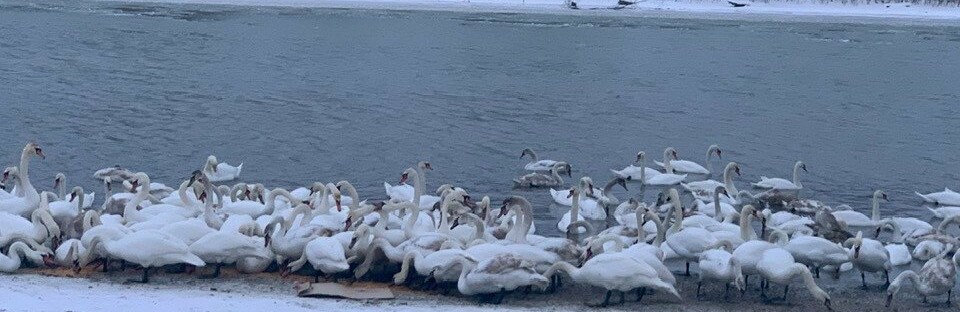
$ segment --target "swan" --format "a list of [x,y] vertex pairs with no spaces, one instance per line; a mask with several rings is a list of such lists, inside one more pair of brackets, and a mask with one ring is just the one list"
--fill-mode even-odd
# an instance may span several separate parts
[[926,262],[918,273],[911,270],[907,270],[899,274],[887,288],[887,295],[885,307],[890,307],[893,297],[900,291],[902,282],[909,280],[917,290],[923,298],[925,304],[928,296],[935,296],[947,293],[947,306],[951,305],[952,290],[955,284],[957,272],[957,266],[960,266],[960,253],[955,253],[951,261],[945,258],[946,253],[942,253],[940,256],[931,259]]
[[636,166],[632,164],[620,170],[609,169],[616,176],[629,181],[643,181],[642,176],[652,177],[661,174],[662,172],[656,170],[648,167],[644,167],[642,163],[643,157],[646,154],[642,151],[637,153],[635,163],[641,166]]
[[942,219],[946,219],[950,218],[954,216],[960,215],[960,207],[952,206],[942,206],[944,207],[932,208],[927,207],[929,211],[936,217]]
[[880,190],[874,192],[872,200],[872,216],[869,217],[862,213],[851,210],[832,211],[833,216],[839,221],[844,223],[848,226],[853,227],[872,227],[876,226],[880,220],[880,213],[879,204],[881,199],[888,201],[887,194]]
[[827,309],[832,311],[830,295],[817,286],[811,273],[807,267],[795,262],[793,256],[786,250],[782,248],[776,247],[764,251],[757,265],[757,268],[763,278],[774,284],[784,285],[784,295],[783,300],[786,300],[788,291],[789,284],[795,275],[800,275],[803,280],[805,286],[814,298],[819,302],[823,302]]
[[673,233],[666,236],[666,242],[675,253],[687,262],[686,267],[686,275],[689,275],[689,261],[699,261],[700,254],[704,251],[722,246],[728,247],[729,249],[733,250],[731,242],[724,240],[719,240],[709,231],[705,229],[697,227],[682,227],[683,213],[680,203],[679,194],[675,188],[671,188],[668,192],[668,198],[673,206],[675,216],[675,220],[670,232]]
[[79,239],[71,239],[66,241],[65,241],[55,250],[54,259],[57,264],[62,267],[74,267],[79,259],[80,255],[86,252]]
[[514,182],[514,188],[524,188],[547,187],[555,187],[563,185],[563,180],[559,174],[561,170],[565,169],[569,177],[571,174],[571,170],[570,165],[564,162],[558,162],[550,171],[549,175],[543,173],[537,172],[530,173],[519,177],[513,180]]
[[100,180],[106,179],[108,178],[113,181],[124,181],[133,179],[135,177],[135,173],[127,169],[123,168],[119,165],[114,166],[105,168],[98,170],[93,174],[93,178]]
[[18,241],[10,245],[9,249],[7,250],[7,254],[0,254],[0,272],[12,273],[19,269],[22,263],[22,257],[26,258],[31,262],[37,264],[44,262],[42,254],[30,248],[30,247],[26,242]]
[[100,236],[93,239],[91,246],[81,258],[80,267],[86,266],[93,258],[92,251],[101,245],[109,255],[141,266],[143,270],[143,274],[140,280],[134,282],[149,283],[149,272],[151,268],[172,264],[184,263],[199,267],[204,266],[205,262],[195,255],[191,253],[187,245],[178,239],[158,230],[146,230],[132,233],[116,240],[110,240],[104,241]]
[[[66,178],[64,173],[58,173],[55,178],[54,185],[54,189],[57,189],[59,198],[63,200],[65,196],[66,182]],[[80,203],[80,208],[85,209],[89,208],[95,200],[95,192],[84,194],[85,195],[77,202]],[[75,187],[72,191],[76,191]],[[79,194],[75,194],[78,196]]]
[[765,176],[761,176],[761,180],[759,182],[753,183],[753,186],[758,188],[778,190],[798,190],[803,188],[803,187],[799,179],[799,172],[802,168],[803,172],[808,172],[805,164],[801,161],[797,161],[794,166],[793,175],[793,180],[792,182],[788,180],[780,178],[769,178]]
[[205,221],[198,218],[192,218],[168,224],[160,228],[159,230],[178,238],[186,244],[190,245],[209,234],[217,231],[217,230],[209,226]]
[[746,241],[735,249],[732,253],[732,257],[737,261],[741,268],[741,272],[744,276],[744,285],[748,280],[749,276],[754,275],[759,275],[760,272],[757,266],[766,250],[783,247],[788,243],[789,238],[784,232],[774,229],[768,239],[772,240],[776,240],[776,243],[760,240],[754,240]]
[[221,212],[228,215],[237,214],[248,215],[254,218],[264,215],[273,215],[276,209],[276,200],[279,195],[287,199],[291,203],[299,203],[300,201],[286,190],[282,188],[277,188],[270,191],[267,196],[264,204],[257,201],[247,200],[239,201],[226,205],[221,208]]
[[960,240],[950,235],[944,235],[946,228],[953,224],[960,224],[960,216],[955,216],[941,221],[934,233],[921,237],[919,242],[917,242],[912,254],[913,258],[923,261],[931,259],[946,251],[956,250],[960,245]]
[[64,228],[79,216],[81,207],[87,195],[84,192],[83,188],[79,186],[75,186],[71,191],[69,200],[61,200],[49,203],[49,209],[52,216],[61,227]]
[[[0,238],[9,237],[20,235],[26,237],[35,242],[42,243],[60,236],[60,228],[47,209],[36,209],[31,214],[30,221],[18,215],[11,214],[6,212],[0,212]],[[46,199],[41,199],[41,206],[45,204]]]
[[[693,194],[696,199],[708,201],[713,197],[713,193],[719,186],[724,186],[728,194],[735,194],[739,195],[739,191],[733,182],[733,173],[740,177],[741,173],[739,164],[735,162],[730,162],[725,167],[723,173],[723,183],[713,180],[696,181],[687,183],[681,183],[682,187]],[[734,200],[730,195],[721,198],[726,202],[733,205],[739,204],[739,200]]]
[[699,260],[700,273],[698,278],[697,297],[699,297],[702,284],[705,280],[711,280],[721,282],[725,284],[725,288],[724,297],[727,298],[730,284],[734,284],[736,288],[742,292],[745,288],[745,283],[740,264],[733,258],[731,253],[721,249],[713,249],[701,253]]
[[617,236],[608,235],[592,241],[589,251],[601,246],[608,242],[613,242],[613,250],[600,253],[588,258],[579,269],[568,262],[559,262],[552,265],[543,275],[545,279],[552,279],[555,274],[563,272],[569,276],[577,283],[590,285],[606,289],[605,300],[598,306],[608,306],[613,291],[618,291],[622,293],[640,288],[647,288],[665,291],[680,299],[681,297],[674,287],[670,284],[661,280],[656,270],[645,262],[636,259],[629,255],[622,252],[622,242]]
[[798,262],[813,268],[818,278],[820,269],[825,266],[835,266],[839,268],[840,265],[851,260],[847,250],[840,245],[823,238],[814,236],[794,236],[783,248],[789,252],[794,258]]
[[214,155],[209,155],[203,168],[204,175],[212,182],[221,182],[234,180],[238,178],[242,170],[243,164],[234,167],[226,163],[220,163]]
[[572,205],[569,211],[564,214],[561,218],[557,225],[557,226],[561,233],[566,233],[570,224],[573,222],[576,222],[580,220],[579,208],[580,204],[580,197],[579,190],[575,187],[571,187],[568,192],[567,196],[571,198]]
[[734,207],[734,206],[721,200],[721,195],[728,196],[725,186],[717,186],[713,193],[713,202],[709,203],[696,199],[696,210],[710,217],[712,217],[718,220],[734,220],[740,217],[740,213]]
[[[669,173],[664,173],[658,174],[654,176],[647,176],[645,171],[641,171],[640,177],[644,184],[649,185],[661,185],[665,186],[674,185],[682,182],[686,177],[686,175],[680,175],[668,172]],[[642,167],[645,161],[645,152],[642,151],[638,153],[638,162]],[[669,151],[665,151],[665,157],[668,155]]]
[[19,165],[17,168],[18,186],[14,193],[15,197],[0,200],[0,212],[5,212],[26,217],[30,215],[34,209],[36,209],[40,201],[40,195],[29,180],[29,161],[31,156],[36,156],[44,159],[45,157],[40,146],[35,143],[28,143],[22,151]]
[[214,271],[209,275],[200,276],[202,278],[214,278],[220,276],[221,265],[235,263],[240,259],[250,257],[261,257],[263,252],[260,250],[265,248],[263,242],[235,231],[220,230],[211,232],[205,235],[193,243],[189,245],[189,252],[197,257],[205,263],[214,265]]
[[457,258],[463,268],[456,286],[461,294],[469,296],[484,294],[499,294],[496,303],[500,303],[506,291],[511,291],[521,287],[534,286],[544,289],[548,284],[548,280],[534,269],[534,264],[507,252],[476,263],[465,257]]
[[[712,172],[711,155],[716,154],[719,159],[722,159],[721,153],[722,153],[718,145],[714,144],[708,147],[705,160],[706,168],[692,161],[684,160],[669,160],[669,166],[673,168],[676,172],[696,174],[708,175]],[[667,168],[665,162],[654,161],[657,165],[663,168]]]
[[888,251],[884,248],[883,244],[878,241],[867,238],[863,238],[862,231],[859,231],[855,237],[844,242],[844,246],[851,246],[849,252],[851,261],[855,267],[861,272],[862,285],[864,289],[867,289],[864,272],[883,272],[886,279],[885,285],[889,285],[889,273],[892,268],[889,260],[890,256]]
[[343,246],[336,238],[325,236],[321,236],[313,239],[306,245],[303,254],[298,260],[291,262],[288,266],[291,271],[296,271],[303,267],[308,261],[316,271],[315,282],[319,282],[319,278],[320,274],[332,275],[346,271],[350,268]]
[[919,196],[926,202],[927,202],[939,205],[950,206],[960,206],[960,193],[954,191],[949,189],[950,188],[945,188],[944,191],[924,194],[918,192],[914,192]]
[[540,160],[537,154],[533,150],[529,148],[525,148],[522,152],[520,158],[521,160],[525,156],[530,156],[531,162],[525,165],[523,169],[530,171],[550,171],[560,162],[552,160]]
[[461,265],[460,258],[466,258],[475,262],[476,260],[471,257],[465,250],[457,249],[442,249],[424,256],[422,252],[418,251],[412,251],[407,253],[401,265],[401,270],[394,275],[394,284],[400,285],[404,283],[409,276],[411,269],[411,264],[417,274],[431,278],[437,282],[456,282],[463,269]]
[[[384,181],[384,186],[387,196],[392,200],[412,202],[414,197],[414,187],[403,182],[394,186]],[[433,170],[431,163],[424,161],[420,161],[415,168],[416,174],[418,178],[413,181],[418,182],[424,187],[426,187],[425,177],[428,170]],[[421,197],[421,201],[425,204],[430,204],[421,206],[422,207],[432,207],[433,203],[439,202],[439,197],[422,194]]]

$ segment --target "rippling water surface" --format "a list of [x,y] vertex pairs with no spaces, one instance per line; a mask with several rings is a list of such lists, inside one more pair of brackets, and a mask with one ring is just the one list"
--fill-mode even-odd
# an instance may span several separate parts
[[[737,184],[744,189],[761,175],[789,177],[794,160],[805,160],[811,173],[803,176],[806,196],[867,210],[872,189],[884,188],[892,197],[884,212],[929,217],[912,191],[960,187],[960,87],[960,28],[949,26],[897,26],[848,23],[763,22],[656,18],[202,6],[151,4],[14,2],[0,5],[0,98],[3,163],[15,164],[25,141],[42,142],[49,157],[33,163],[31,174],[40,188],[50,188],[56,171],[66,172],[69,184],[101,190],[90,174],[97,169],[117,164],[150,173],[154,179],[173,185],[213,154],[230,163],[244,162],[243,181],[263,182],[269,186],[295,187],[314,181],[353,180],[363,197],[383,198],[382,181],[395,182],[403,169],[425,158],[437,169],[428,175],[428,188],[451,182],[498,200],[509,194],[521,194],[534,200],[539,228],[550,234],[564,208],[553,206],[547,191],[511,191],[511,179],[521,174],[520,149],[531,146],[546,158],[571,161],[575,177],[586,174],[605,181],[610,169],[627,165],[639,149],[658,158],[665,146],[677,146],[682,158],[701,161],[709,143],[721,144],[725,159],[741,162],[744,175]],[[656,191],[646,190],[645,199],[652,200]],[[633,184],[629,195],[640,196]]]

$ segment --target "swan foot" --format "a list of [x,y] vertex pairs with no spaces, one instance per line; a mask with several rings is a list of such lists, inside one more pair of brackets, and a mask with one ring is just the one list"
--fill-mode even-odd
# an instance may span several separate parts
[[612,295],[612,290],[608,290],[605,295],[605,299],[601,302],[593,303],[587,302],[584,304],[590,307],[607,307],[609,304],[610,299]]
[[697,298],[699,301],[701,298],[701,292],[702,282],[698,282],[697,285],[696,299]]
[[789,285],[785,285],[784,288],[784,294],[782,299],[785,303],[787,300],[788,293],[789,287]]
[[144,268],[143,269],[143,273],[141,277],[142,278],[138,280],[136,279],[129,279],[128,282],[135,283],[139,283],[144,284],[149,283],[149,275],[150,267],[146,267]]
[[685,276],[691,276],[690,271],[690,264],[688,261],[686,264]]
[[643,298],[646,292],[646,289],[644,288],[638,288],[637,290],[636,288],[636,293],[637,297],[636,302],[640,302]]
[[951,306],[952,289],[950,289],[949,291],[948,289],[947,296],[948,294],[946,304],[947,306]]
[[202,275],[197,278],[201,279],[212,279],[216,278],[220,276],[222,264],[221,263],[217,263],[214,267],[214,271],[210,274]]
[[863,290],[867,290],[869,289],[865,281],[865,276],[864,272],[861,271],[862,288]]

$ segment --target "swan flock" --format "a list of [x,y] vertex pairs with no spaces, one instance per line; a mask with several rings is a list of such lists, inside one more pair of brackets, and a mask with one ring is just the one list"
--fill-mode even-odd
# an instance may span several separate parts
[[[880,189],[873,194],[868,215],[845,205],[830,206],[799,195],[804,187],[799,178],[808,168],[802,161],[794,163],[791,179],[769,177],[748,184],[753,190],[736,189],[741,166],[731,161],[718,173],[722,181],[713,180],[713,162],[722,158],[720,146],[710,145],[703,164],[679,158],[676,148],[665,149],[657,169],[646,167],[646,152],[636,153],[635,162],[613,172],[604,186],[585,175],[565,186],[573,171],[568,162],[540,158],[532,149],[523,149],[520,158],[531,157],[524,174],[513,180],[515,188],[547,188],[557,205],[571,207],[556,223],[564,238],[538,235],[534,226],[534,206],[521,195],[498,200],[470,194],[464,187],[447,183],[428,190],[426,176],[434,167],[425,161],[397,173],[399,184],[384,183],[385,195],[363,199],[349,181],[317,182],[291,190],[256,183],[214,184],[239,179],[243,165],[231,166],[212,156],[172,187],[151,180],[147,173],[130,171],[117,166],[100,170],[93,174],[104,186],[103,194],[70,187],[66,175],[57,174],[52,191],[39,191],[30,180],[30,161],[46,157],[38,143],[28,143],[21,152],[19,164],[3,169],[0,193],[0,271],[11,273],[26,267],[111,271],[139,268],[141,277],[134,282],[148,283],[158,268],[197,271],[198,278],[217,278],[225,267],[243,273],[275,272],[280,275],[300,274],[331,281],[386,278],[399,285],[456,289],[459,293],[499,304],[511,291],[551,293],[569,282],[602,290],[591,307],[623,303],[628,295],[639,301],[651,293],[663,301],[684,302],[679,283],[697,282],[696,299],[711,296],[701,291],[702,285],[723,285],[723,298],[752,291],[750,279],[759,281],[759,297],[765,302],[788,301],[791,284],[797,281],[822,309],[831,310],[831,293],[820,286],[841,274],[851,270],[859,272],[862,288],[886,292],[886,306],[895,305],[897,295],[915,292],[924,298],[942,296],[949,305],[960,262],[960,239],[949,231],[960,223],[960,194],[949,190],[919,195],[939,223],[934,224],[911,217],[881,216],[879,207],[888,197]],[[656,202],[645,203],[635,198],[617,199],[612,190],[639,187],[641,194],[651,188],[659,195]],[[920,267],[892,277],[893,267]],[[682,264],[681,272],[670,271],[668,263]],[[779,293],[769,286],[783,286],[782,297]]]

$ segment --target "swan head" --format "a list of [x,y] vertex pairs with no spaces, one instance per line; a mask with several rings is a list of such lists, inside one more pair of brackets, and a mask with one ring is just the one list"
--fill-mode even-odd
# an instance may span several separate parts
[[558,162],[553,166],[552,171],[559,173],[566,173],[568,177],[572,177],[572,168],[570,164],[566,162]]
[[431,163],[427,161],[421,161],[418,163],[418,167],[422,170],[433,170]]
[[419,176],[415,169],[411,168],[408,168],[402,173],[401,178],[399,183],[403,184],[404,183],[409,179],[410,175]]
[[636,155],[635,163],[640,163],[644,160],[645,156],[645,152],[643,151],[639,151]]
[[575,187],[571,187],[567,196],[565,197],[570,198],[571,198],[579,194],[576,188]]
[[65,175],[61,172],[62,173],[57,173],[54,180],[54,184],[53,188],[56,189],[58,188],[64,183],[65,179]]
[[44,154],[42,149],[39,144],[31,142],[32,143],[29,143],[25,146],[24,151],[25,152],[29,155],[35,155],[41,158],[41,159],[45,159],[45,154]]
[[207,159],[206,164],[210,169],[213,173],[217,172],[218,161],[216,157],[214,155],[210,155]]
[[16,167],[9,167],[5,168],[2,174],[2,180],[0,180],[0,183],[4,183],[12,176],[16,177],[18,174],[18,168]]
[[530,148],[525,148],[524,150],[523,148],[521,155],[520,154],[520,159],[524,158],[523,157],[528,155],[532,157],[532,158],[536,158],[535,155],[536,155],[534,151]]
[[708,147],[708,155],[711,152],[716,154],[718,158],[722,159],[722,152],[718,144],[712,144],[712,145]]
[[729,162],[731,163],[728,163],[725,169],[726,172],[731,172],[736,173],[737,176],[741,176],[740,167],[738,163],[734,162]]
[[669,147],[664,150],[664,159],[666,160],[671,158],[674,160],[678,160],[678,154],[675,148],[671,147]]
[[71,202],[78,197],[82,197],[84,195],[82,187],[79,186],[75,186],[70,194],[70,197],[69,202]]
[[797,161],[795,165],[795,167],[796,167],[803,170],[804,172],[808,172],[806,165],[801,161]]
[[888,197],[886,193],[881,190],[876,190],[874,193],[873,197],[878,200],[881,199],[885,201],[888,201]]

